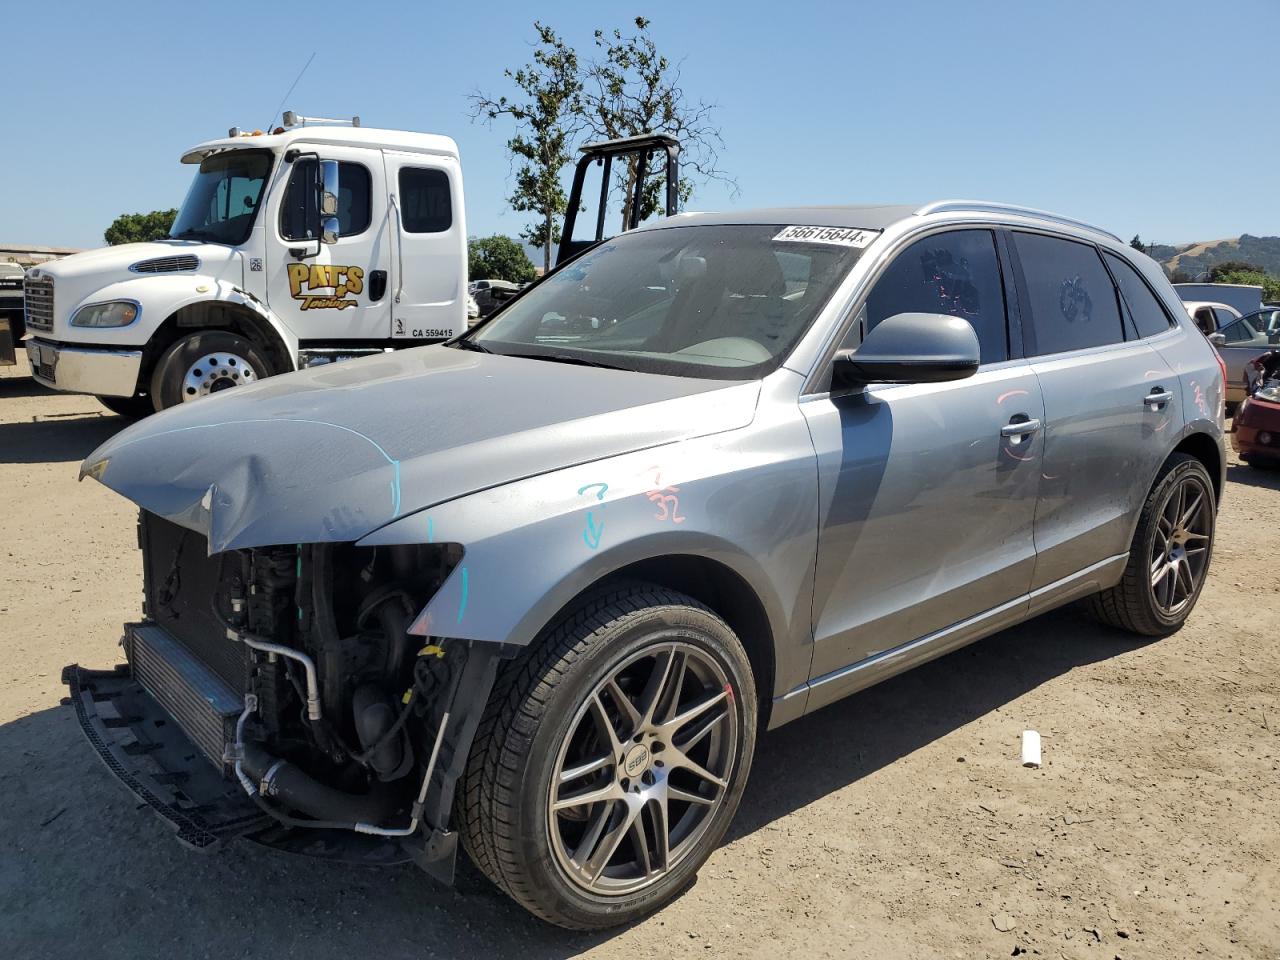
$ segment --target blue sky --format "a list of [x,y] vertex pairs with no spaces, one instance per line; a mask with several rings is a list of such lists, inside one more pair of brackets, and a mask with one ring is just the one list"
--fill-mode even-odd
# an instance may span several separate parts
[[1280,1],[1149,2],[1077,0],[837,3],[777,2],[510,3],[266,2],[85,4],[52,1],[10,12],[27,24],[5,48],[6,116],[0,140],[0,241],[73,246],[100,246],[102,231],[117,213],[178,205],[191,172],[177,161],[184,148],[238,126],[263,126],[312,50],[319,54],[285,105],[307,115],[361,115],[365,124],[446,133],[459,141],[466,180],[469,233],[518,232],[524,220],[509,209],[508,128],[471,122],[467,94],[504,91],[502,68],[528,60],[534,10],[586,55],[594,27],[626,26],[637,13],[647,15],[661,50],[682,62],[687,94],[715,103],[725,143],[721,164],[739,181],[737,198],[716,184],[699,190],[690,209],[826,203],[909,202],[948,197],[1002,200],[1042,207],[1096,222],[1123,236],[1166,242],[1280,233],[1280,122]]

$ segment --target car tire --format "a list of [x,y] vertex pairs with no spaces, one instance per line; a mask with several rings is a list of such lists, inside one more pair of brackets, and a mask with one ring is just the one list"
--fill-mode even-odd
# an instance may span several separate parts
[[749,772],[756,736],[757,700],[751,669],[740,641],[722,619],[696,600],[667,588],[635,583],[602,588],[587,597],[503,670],[485,709],[457,797],[455,814],[467,854],[488,878],[533,914],[567,929],[599,929],[629,922],[651,912],[682,892],[722,838],[736,810]]
[[1186,454],[1175,453],[1164,463],[1143,506],[1120,583],[1087,599],[1087,608],[1098,619],[1114,627],[1145,636],[1164,636],[1179,630],[1194,607],[1206,579],[1211,561],[1216,517],[1216,501],[1212,481],[1202,461]]
[[136,395],[132,397],[97,396],[98,401],[111,412],[127,419],[136,420],[147,416],[155,410],[151,397],[144,395]]
[[157,362],[152,373],[150,394],[157,411],[234,386],[254,382],[275,372],[263,349],[249,339],[227,331],[214,330],[193,333],[178,340],[166,349]]

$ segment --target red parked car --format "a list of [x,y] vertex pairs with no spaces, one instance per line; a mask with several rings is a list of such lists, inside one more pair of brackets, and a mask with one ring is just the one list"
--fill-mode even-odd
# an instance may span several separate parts
[[1231,442],[1241,459],[1254,466],[1280,466],[1280,351],[1273,350],[1251,363],[1257,373],[1250,395],[1241,404],[1234,417]]

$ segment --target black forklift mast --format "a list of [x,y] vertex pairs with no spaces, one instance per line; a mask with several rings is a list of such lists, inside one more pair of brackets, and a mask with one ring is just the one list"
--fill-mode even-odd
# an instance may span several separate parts
[[[679,179],[678,164],[680,145],[676,137],[661,133],[648,133],[635,136],[583,145],[575,171],[556,260],[557,265],[595,243],[605,238],[605,224],[612,166],[615,159],[635,157],[636,174],[628,204],[629,215],[624,230],[634,229],[640,222],[643,192],[650,154],[659,151],[665,152],[666,161],[665,169],[666,189],[665,216],[672,216],[677,212]],[[603,165],[601,187],[594,236],[580,239],[574,236],[586,174],[592,164]]]

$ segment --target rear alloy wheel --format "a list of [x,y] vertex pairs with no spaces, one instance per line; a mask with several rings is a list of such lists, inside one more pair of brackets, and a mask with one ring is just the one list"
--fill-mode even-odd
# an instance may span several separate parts
[[262,350],[250,340],[226,331],[208,331],[192,334],[179,340],[168,348],[157,363],[152,376],[151,393],[157,410],[199,399],[232,387],[250,384],[274,372]]
[[472,750],[457,806],[465,848],[484,873],[527,909],[552,923],[575,929],[603,928],[636,919],[679,895],[718,844],[737,807],[748,774],[756,730],[756,694],[746,655],[734,634],[719,617],[691,598],[659,587],[633,584],[614,587],[588,598],[579,610],[539,640],[501,674]]
[[1185,454],[1174,454],[1166,461],[1146,501],[1136,529],[1123,579],[1120,584],[1090,598],[1090,610],[1101,620],[1119,628],[1146,635],[1161,636],[1177,630],[1188,617],[1204,585],[1211,559],[1216,515],[1216,499],[1209,474],[1200,460]]

